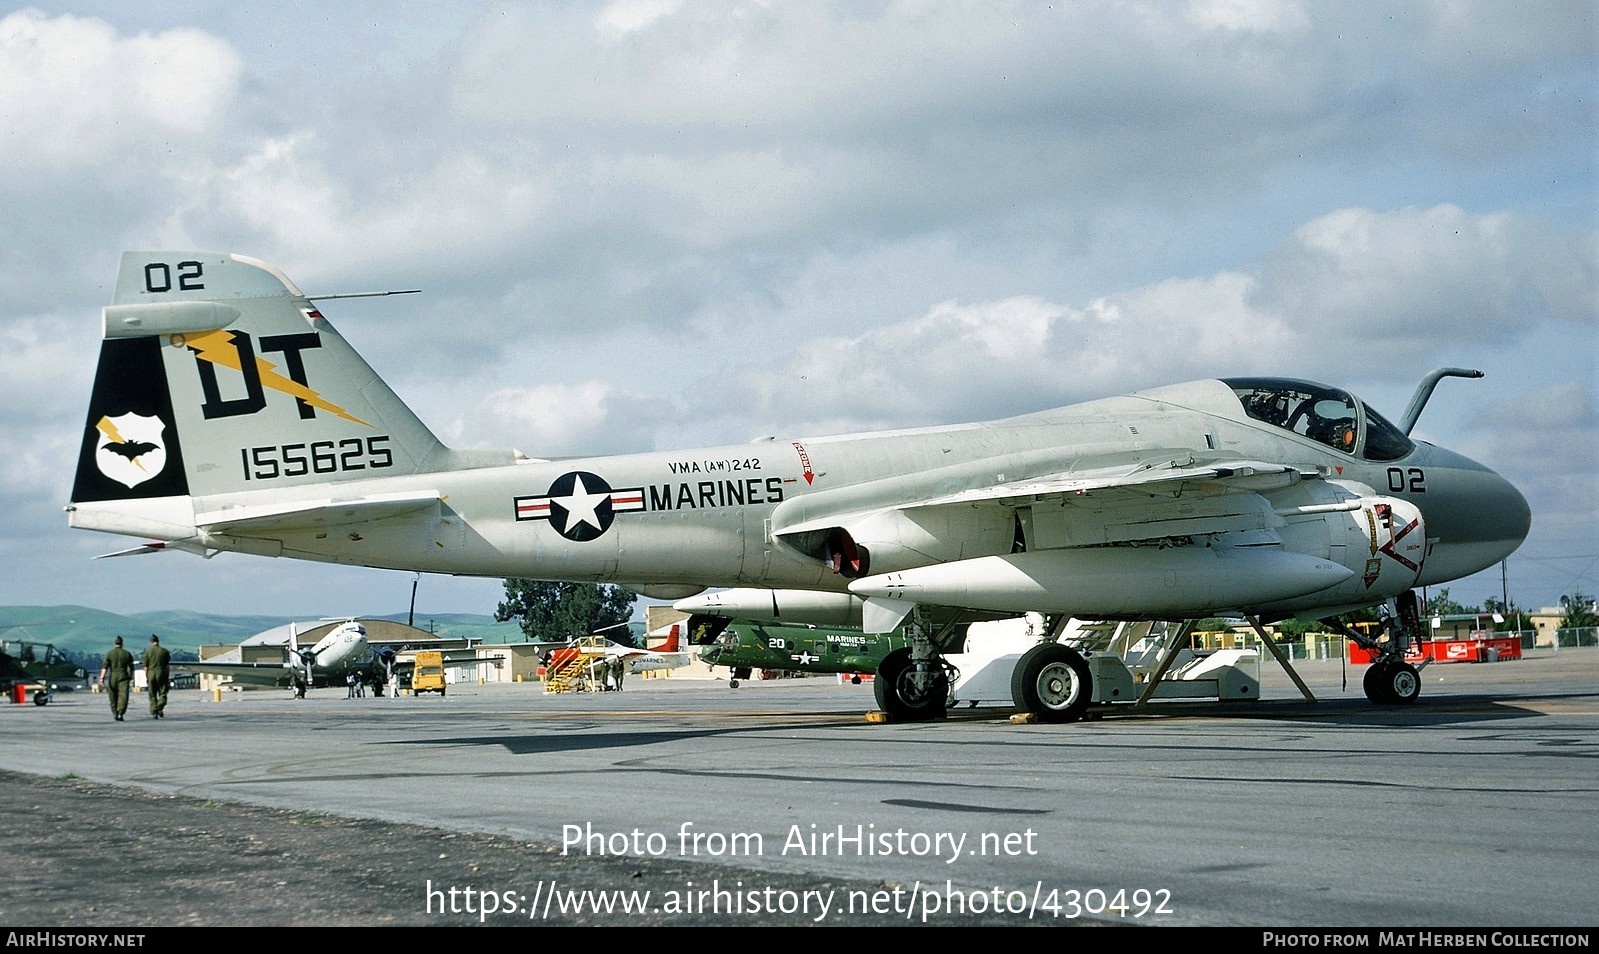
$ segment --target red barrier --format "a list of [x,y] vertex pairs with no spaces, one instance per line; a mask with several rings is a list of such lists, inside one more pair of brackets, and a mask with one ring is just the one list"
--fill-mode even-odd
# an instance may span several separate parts
[[[1518,636],[1473,639],[1427,641],[1414,646],[1406,658],[1413,664],[1428,659],[1434,662],[1484,662],[1520,660],[1522,656],[1521,641]],[[1350,663],[1361,664],[1370,663],[1375,655],[1371,652],[1351,642],[1348,646]]]

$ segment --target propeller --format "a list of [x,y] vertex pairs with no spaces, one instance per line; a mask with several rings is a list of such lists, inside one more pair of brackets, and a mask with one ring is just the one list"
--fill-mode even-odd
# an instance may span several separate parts
[[[394,682],[394,667],[397,657],[397,651],[392,647],[384,646],[377,651],[377,658],[383,667],[384,677],[384,686],[392,686]],[[381,693],[383,687],[377,687],[376,692]]]
[[292,623],[288,648],[291,656],[297,660],[298,664],[303,667],[303,688],[301,693],[313,685],[313,671],[315,660],[314,648],[301,649],[297,640],[297,625]]

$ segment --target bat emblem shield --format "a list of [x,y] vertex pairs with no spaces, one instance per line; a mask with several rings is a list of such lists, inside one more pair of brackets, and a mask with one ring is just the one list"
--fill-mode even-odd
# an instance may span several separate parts
[[132,488],[158,475],[167,463],[167,452],[162,436],[166,426],[159,418],[129,413],[113,417],[102,417],[96,426],[99,432],[96,453],[96,463],[100,472],[110,479]]

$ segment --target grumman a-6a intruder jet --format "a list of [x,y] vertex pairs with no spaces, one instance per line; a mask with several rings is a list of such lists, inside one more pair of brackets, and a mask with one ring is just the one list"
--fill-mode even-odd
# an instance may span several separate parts
[[[625,584],[651,598],[683,600],[710,588],[756,589],[791,622],[850,622],[876,633],[905,626],[912,643],[884,660],[877,677],[879,706],[905,719],[942,714],[950,685],[942,657],[965,622],[1036,612],[1050,617],[1186,619],[1242,614],[1254,624],[1385,606],[1387,623],[1365,690],[1378,703],[1414,701],[1421,681],[1403,653],[1421,635],[1416,591],[1490,568],[1517,549],[1530,527],[1529,506],[1514,486],[1478,462],[1407,436],[1440,377],[1479,373],[1444,368],[1423,381],[1398,427],[1344,390],[1304,381],[1266,377],[1199,380],[1001,420],[843,436],[793,438],[691,450],[552,461],[444,447],[284,274],[244,256],[190,252],[125,253],[112,304],[103,311],[104,335],[69,513],[69,525],[144,538],[130,553],[179,549],[209,556],[218,551],[447,574]],[[1089,703],[1093,675],[1079,652],[1046,640],[1020,657],[1012,684],[1016,705],[1049,722],[1080,719]]]

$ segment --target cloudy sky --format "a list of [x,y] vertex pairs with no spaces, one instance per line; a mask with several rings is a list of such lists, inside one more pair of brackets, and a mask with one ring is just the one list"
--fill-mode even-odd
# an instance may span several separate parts
[[[612,3],[119,2],[0,7],[0,420],[8,453],[0,458],[0,603],[307,615],[405,611],[412,575],[229,555],[91,558],[135,541],[68,529],[64,515],[101,326],[123,249],[169,248],[241,253],[275,263],[309,293],[421,288],[423,295],[326,303],[325,313],[448,444],[548,455],[604,454],[991,418],[1188,379],[1237,374],[1291,375],[1346,386],[1395,419],[1424,373],[1441,365],[1482,369],[1483,380],[1444,380],[1415,431],[1506,473],[1532,502],[1533,534],[1504,569],[1512,601],[1533,608],[1599,589],[1599,202],[1595,8],[1590,2],[1316,2],[1229,0],[1010,3],[621,1]],[[418,587],[418,613],[493,612],[500,582],[425,576]],[[1501,597],[1500,570],[1449,585],[1462,603]]]

